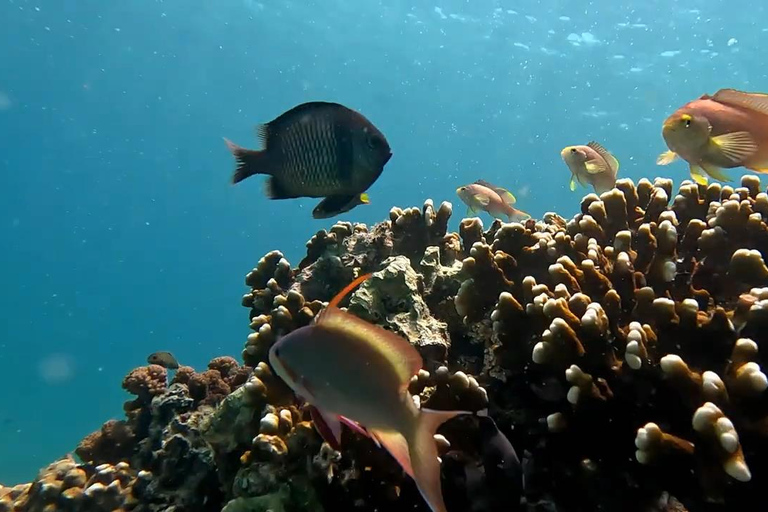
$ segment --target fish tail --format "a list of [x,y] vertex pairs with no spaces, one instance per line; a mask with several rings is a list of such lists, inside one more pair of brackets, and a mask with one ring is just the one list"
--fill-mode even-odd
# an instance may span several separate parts
[[441,486],[440,467],[436,443],[434,439],[434,435],[441,424],[459,415],[468,413],[461,411],[440,411],[425,409],[420,409],[413,431],[406,435],[413,477],[420,492],[433,512],[446,512]]
[[232,178],[232,183],[235,184],[255,174],[271,174],[264,169],[265,151],[250,150],[237,145],[224,137],[224,140],[235,159],[237,166]]

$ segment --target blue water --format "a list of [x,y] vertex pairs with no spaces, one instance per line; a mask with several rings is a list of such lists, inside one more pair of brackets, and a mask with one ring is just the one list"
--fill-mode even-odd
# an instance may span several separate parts
[[473,1],[339,0],[263,1],[0,1],[0,311],[0,482],[7,484],[31,479],[38,468],[73,449],[79,439],[111,417],[122,417],[122,377],[155,350],[170,350],[185,364],[202,367],[215,355],[238,355],[248,332],[247,310],[240,306],[244,275],[266,251],[279,247],[296,265],[312,233],[333,223],[310,218],[316,200],[269,201],[263,196],[260,176],[233,187],[228,183],[234,165],[221,137],[249,147],[256,144],[253,127],[306,100],[338,101],[363,113],[386,134],[395,155],[369,192],[373,203],[339,217],[371,224],[387,218],[390,206],[420,206],[427,197],[454,203],[453,229],[464,211],[454,194],[457,186],[482,178],[509,188],[518,198],[519,207],[537,217],[552,209],[570,217],[587,189],[567,190],[570,174],[558,155],[563,146],[597,140],[619,157],[622,177],[688,177],[682,162],[662,169],[654,164],[656,155],[666,149],[660,136],[661,121],[681,104],[722,87],[768,91],[764,60],[768,23],[767,9],[747,1]]

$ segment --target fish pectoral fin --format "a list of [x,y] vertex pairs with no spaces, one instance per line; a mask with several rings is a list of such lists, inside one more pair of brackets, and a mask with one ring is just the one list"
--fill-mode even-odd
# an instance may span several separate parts
[[490,199],[487,197],[479,194],[475,194],[473,197],[474,201],[484,206],[486,206],[490,203]]
[[731,162],[735,164],[739,164],[754,154],[758,148],[751,134],[745,131],[724,134],[710,138],[710,144],[708,150],[713,153],[723,156]]
[[748,109],[763,114],[768,115],[768,95],[761,93],[752,93],[744,92],[733,89],[721,89],[714,94],[713,99],[719,102]]
[[316,429],[326,443],[327,442],[334,450],[340,450],[341,446],[341,422],[338,416],[327,413],[312,405],[310,409],[311,418]]
[[605,162],[594,159],[586,162],[585,167],[589,174],[597,174],[602,173],[607,171],[608,169]]
[[371,429],[371,436],[380,443],[395,459],[409,476],[413,478],[414,474],[411,461],[408,444],[405,437],[398,432],[385,430]]
[[703,170],[710,176],[719,181],[726,182],[730,182],[731,179],[723,170],[716,166],[708,164],[701,163],[700,165]]
[[594,141],[591,141],[586,145],[594,150],[603,157],[612,172],[617,173],[619,169],[619,163],[617,159],[607,150],[603,146],[598,143]]
[[575,176],[572,175],[570,180],[569,187],[572,192],[574,192],[576,189],[576,183]]
[[320,201],[312,211],[312,217],[316,219],[323,219],[330,218],[350,210],[359,204],[366,204],[367,200],[367,194],[346,194],[342,195],[335,195],[329,196]]
[[690,176],[697,184],[705,186],[708,184],[708,180],[707,176],[703,172],[700,166],[694,165],[690,165]]
[[676,160],[678,156],[676,153],[670,150],[663,153],[658,156],[656,161],[657,165],[668,165]]

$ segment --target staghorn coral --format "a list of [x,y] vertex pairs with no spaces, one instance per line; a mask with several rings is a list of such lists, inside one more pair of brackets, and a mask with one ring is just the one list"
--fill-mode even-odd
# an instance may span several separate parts
[[[670,180],[618,180],[613,191],[585,196],[579,213],[568,221],[553,213],[522,223],[494,222],[486,229],[478,218],[460,220],[458,233],[447,232],[451,206],[393,209],[389,220],[372,227],[341,222],[313,236],[297,269],[278,251],[269,252],[245,278],[250,290],[243,298],[253,332],[243,348],[244,367],[229,358],[215,359],[203,373],[182,366],[168,387],[164,370],[144,366],[128,377],[124,386],[138,397],[127,405],[127,421],[109,423],[79,448],[81,456],[110,464],[127,463],[129,470],[147,479],[130,491],[132,508],[150,510],[162,508],[245,510],[425,510],[417,490],[396,462],[364,434],[344,428],[341,453],[324,443],[312,426],[312,411],[268,369],[267,351],[279,336],[312,322],[326,302],[355,277],[371,272],[375,275],[343,301],[350,312],[397,332],[422,350],[426,366],[408,386],[421,407],[488,411],[523,456],[525,473],[524,510],[729,511],[753,506],[768,480],[768,349],[768,266],[768,196],[755,178],[747,176],[739,187],[683,182],[675,194]],[[472,490],[461,469],[478,463],[477,426],[471,417],[446,423],[437,438],[450,493],[449,512],[464,510]],[[0,489],[0,504],[19,498],[27,488]],[[505,484],[489,481],[485,487],[504,496]]]

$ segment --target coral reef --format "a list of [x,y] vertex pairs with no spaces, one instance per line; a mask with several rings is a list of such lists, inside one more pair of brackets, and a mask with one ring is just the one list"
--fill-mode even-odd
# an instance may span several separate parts
[[451,204],[391,210],[390,219],[372,227],[342,222],[316,233],[307,244],[307,256],[294,268],[278,250],[266,254],[244,280],[250,290],[241,301],[250,311],[250,333],[242,353],[244,367],[231,358],[216,358],[203,373],[181,366],[169,382],[164,368],[152,365],[131,371],[122,384],[136,398],[126,403],[126,420],[112,420],[84,439],[76,451],[84,464],[65,459],[44,470],[33,484],[0,489],[0,510],[220,510],[231,511],[366,510],[427,510],[414,485],[392,458],[361,432],[345,428],[340,453],[323,441],[313,427],[311,410],[269,370],[268,349],[282,335],[310,323],[335,294],[358,275],[374,274],[341,303],[350,312],[410,340],[424,358],[424,368],[412,378],[409,391],[423,408],[487,411],[521,456],[526,488],[517,497],[514,484],[477,469],[485,456],[482,429],[471,415],[445,423],[438,436],[449,512],[498,510],[477,496],[477,489],[506,501],[504,510],[724,511],[754,508],[768,479],[768,378],[764,372],[768,348],[768,197],[755,176],[744,176],[740,187],[684,181],[675,195],[671,180],[618,180],[612,191],[584,196],[579,213],[569,221],[553,213],[521,223],[494,222],[486,229],[479,217],[460,220],[458,233],[448,232]]

